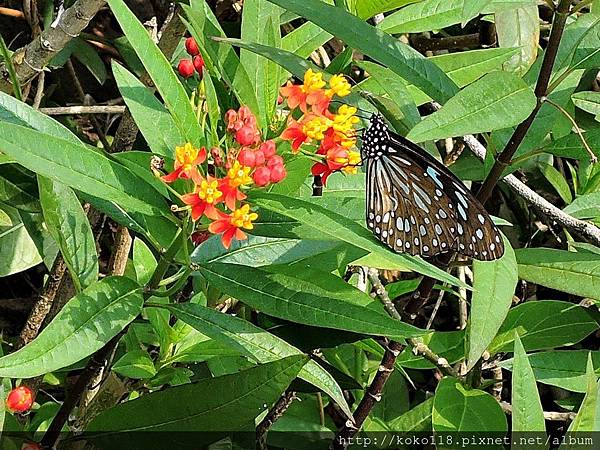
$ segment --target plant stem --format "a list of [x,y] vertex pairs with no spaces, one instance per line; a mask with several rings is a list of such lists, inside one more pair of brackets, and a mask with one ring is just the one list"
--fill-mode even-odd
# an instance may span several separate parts
[[542,98],[547,96],[549,83],[561,39],[569,12],[570,0],[561,0],[556,11],[548,43],[534,92],[537,98],[536,106],[529,116],[522,122],[517,127],[508,142],[505,148],[496,160],[477,195],[478,200],[483,204],[487,201],[504,170],[510,163],[513,156],[519,147],[525,137],[542,105]]

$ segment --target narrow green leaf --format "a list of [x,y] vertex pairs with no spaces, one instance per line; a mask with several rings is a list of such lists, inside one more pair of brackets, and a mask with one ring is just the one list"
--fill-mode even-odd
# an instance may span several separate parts
[[515,250],[518,265],[519,277],[531,282],[572,294],[600,300],[600,256],[588,253],[572,252],[557,249],[537,248],[535,249],[519,249]]
[[227,294],[239,299],[250,306],[272,316],[308,325],[345,330],[360,333],[391,337],[397,339],[423,334],[422,330],[393,319],[381,311],[376,311],[365,306],[371,300],[361,292],[332,275],[320,273],[320,279],[314,279],[316,275],[312,276],[313,281],[300,278],[290,273],[275,272],[272,267],[261,269],[231,264],[213,263],[200,268],[199,272],[207,279],[212,286]]
[[576,218],[583,219],[594,219],[600,216],[600,192],[591,192],[578,197],[570,204],[565,207],[564,211]]
[[575,418],[568,428],[566,436],[566,443],[559,448],[567,450],[576,449],[579,445],[570,443],[569,439],[571,433],[592,432],[597,432],[600,427],[600,420],[599,395],[600,385],[597,380],[592,359],[590,354],[588,354],[586,370],[586,376],[587,386],[584,399]]
[[[256,114],[262,118],[258,122],[263,124],[263,128],[271,121],[277,99],[280,83],[279,68],[272,62],[251,51],[243,49],[240,52],[240,63],[247,71],[257,99],[259,108]],[[241,35],[244,40],[279,48],[281,44],[279,17],[281,13],[280,8],[271,3],[260,0],[248,0],[244,2],[242,13]]]
[[186,140],[197,146],[202,146],[205,142],[204,136],[185,90],[167,59],[150,37],[148,32],[122,0],[108,0],[108,4],[136,53],[163,99],[167,108],[173,117],[178,128]]
[[499,404],[490,394],[477,389],[467,390],[456,378],[446,377],[439,383],[435,392],[432,419],[433,431],[442,433],[451,432],[507,432],[507,427],[506,417]]
[[598,329],[598,322],[593,313],[587,308],[569,302],[549,300],[527,301],[511,309],[490,346],[489,350],[491,354],[513,351],[513,345],[516,330],[524,347],[528,351],[542,350],[572,345],[580,341]]
[[[189,29],[199,45],[204,57],[207,66],[214,75],[223,80],[232,89],[240,104],[246,105],[253,111],[260,111],[254,88],[251,82],[249,75],[244,66],[240,63],[239,58],[233,48],[214,42],[211,37],[226,37],[218,21],[205,1],[192,1],[189,7],[184,4],[183,8],[189,21]],[[264,126],[259,121],[259,126]]]
[[[160,449],[173,448],[173,432],[195,431],[214,432],[205,437],[211,441],[218,440],[221,433],[231,432],[254,427],[254,419],[273,404],[296,376],[309,358],[300,356],[291,356],[280,360],[261,365],[236,373],[151,393],[108,409],[92,420],[86,431],[91,439],[94,434],[119,448],[139,448],[140,444],[139,440],[145,433],[132,433],[136,431],[163,431],[169,433],[150,433],[149,439],[156,441],[156,446],[144,447]],[[195,440],[196,446],[200,445],[198,433],[189,433],[188,444]],[[179,434],[178,443],[185,441],[185,435]]]
[[537,5],[533,4],[530,6],[496,12],[495,19],[499,47],[504,48],[511,48],[518,47],[521,49],[520,53],[511,59],[505,66],[506,70],[513,71],[522,76],[529,69],[536,59],[539,42],[540,28],[540,22]]
[[274,264],[287,264],[308,258],[328,251],[338,247],[339,243],[335,241],[319,241],[282,238],[270,238],[250,235],[246,241],[233,241],[229,251],[223,247],[220,236],[215,236],[210,238],[195,249],[191,256],[192,262],[200,265],[214,262],[229,263],[259,267]]
[[35,187],[35,178],[26,174],[17,164],[5,164],[0,167],[0,201],[9,205],[21,211],[32,213],[41,213],[41,207]]
[[586,23],[585,29],[585,33],[582,37],[575,50],[571,64],[572,68],[594,69],[600,65],[600,17],[597,10],[593,14],[584,14],[582,15]]
[[[558,139],[543,147],[543,151],[554,155],[582,160],[589,160],[589,155],[585,149],[580,136],[575,133],[571,133]],[[586,140],[592,150],[597,156],[600,155],[600,128],[592,128],[583,134]]]
[[34,242],[26,229],[18,210],[0,202],[0,277],[6,276],[26,270],[42,262],[42,258]]
[[361,19],[368,19],[374,16],[374,15],[384,13],[395,9],[404,7],[407,5],[421,1],[422,0],[352,0],[348,3],[352,4],[351,11]]
[[462,22],[464,0],[425,0],[414,4],[410,5],[388,16],[379,24],[379,28],[384,31],[391,34],[412,33],[441,29],[451,25]]
[[71,273],[72,279],[77,291],[80,291],[96,281],[98,277],[98,256],[96,250],[96,242],[86,215],[77,196],[69,187],[45,177],[38,176],[38,182],[41,202],[45,223],[51,235],[58,244],[66,265]]
[[[262,329],[243,319],[226,314],[196,304],[187,303],[183,304],[164,306],[180,319],[200,332],[221,343],[228,348],[236,348],[242,354],[252,357],[259,363],[265,363],[293,355],[301,355],[302,352],[282,339]],[[315,361],[310,360],[300,371],[298,376],[322,390],[333,399],[342,409],[348,417],[353,417],[340,387],[333,377]]]
[[123,166],[82,144],[77,144],[50,136],[42,136],[38,131],[5,122],[0,122],[0,149],[28,169],[91,195],[112,200],[125,209],[144,214],[168,213],[168,208],[153,189]]
[[157,261],[152,252],[144,242],[140,239],[136,238],[133,243],[133,265],[134,265],[138,283],[143,286],[148,283],[157,265]]
[[143,300],[139,286],[129,278],[112,276],[93,284],[70,300],[33,341],[15,352],[0,358],[0,377],[29,378],[41,375],[73,364],[95,352],[115,336],[141,312]]
[[517,124],[529,116],[536,104],[536,99],[532,90],[516,75],[506,72],[497,71],[486,75],[463,89],[451,99],[439,110],[428,116],[412,129],[407,138],[416,142],[477,133],[506,128]]
[[434,398],[429,398],[416,406],[401,416],[393,420],[387,424],[390,430],[396,432],[413,432],[432,431],[432,417]]
[[146,351],[142,350],[134,350],[123,355],[120,359],[116,361],[112,367],[112,370],[122,376],[134,379],[143,379],[150,378],[156,375],[157,371],[152,360]]
[[[590,354],[596,367],[600,367],[600,352],[597,351],[591,352],[587,350],[569,350],[567,351],[550,351],[533,353],[528,355],[529,362],[535,375],[536,380],[544,384],[557,387],[574,392],[585,393],[588,385],[588,379],[586,373],[586,362]],[[500,366],[508,370],[512,370],[513,359],[500,362]]]
[[466,23],[481,13],[485,9],[487,8],[491,0],[464,0],[461,15],[461,25],[464,27]]
[[569,186],[566,180],[562,174],[550,164],[540,163],[539,166],[540,170],[544,176],[553,187],[560,196],[565,203],[567,204],[571,203],[573,199],[571,191]]
[[379,255],[386,260],[397,264],[398,268],[404,267],[455,285],[460,285],[461,282],[434,266],[418,258],[407,255],[394,253],[386,249],[376,241],[371,232],[355,222],[340,214],[335,213],[313,203],[280,195],[267,193],[256,193],[252,194],[254,202],[261,207],[287,217],[298,222],[298,225],[311,231],[320,239],[341,240],[374,254]]
[[[542,407],[533,371],[530,365],[526,354],[522,344],[517,334],[515,334],[515,351],[513,367],[512,386],[511,403],[512,401],[512,432],[545,432],[546,430]],[[539,448],[537,449],[545,448],[545,446],[533,446],[529,445],[526,447],[521,446],[515,447],[520,449]]]
[[126,69],[113,60],[112,71],[119,90],[136,124],[153,152],[166,157],[173,158],[175,147],[183,145],[186,140],[172,117],[161,102],[157,99],[151,90],[142,83]]
[[518,281],[516,260],[514,252],[508,240],[504,238],[505,253],[500,259],[488,262],[474,261],[473,268],[474,279],[470,318],[468,326],[467,355],[467,369],[470,370],[476,363],[493,339],[503,322],[512,303],[512,298]]
[[574,104],[579,108],[591,114],[598,115],[600,114],[600,92],[590,91],[582,91],[573,94],[571,98]]
[[325,4],[319,0],[269,0],[278,5],[304,17],[313,22],[342,40],[348,45],[368,55],[376,61],[384,65],[443,104],[457,92],[457,87],[440,69],[413,49],[387,34],[369,25],[360,19],[340,8]]

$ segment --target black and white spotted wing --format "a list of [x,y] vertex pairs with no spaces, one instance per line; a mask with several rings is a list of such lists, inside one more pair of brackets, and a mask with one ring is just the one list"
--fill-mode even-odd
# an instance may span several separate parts
[[421,148],[404,138],[390,131],[380,115],[376,114],[371,117],[369,127],[363,132],[361,153],[367,169],[367,193],[366,222],[377,238],[393,250],[426,257],[452,251],[481,260],[495,260],[504,254],[503,241],[499,231],[483,207],[455,175]]

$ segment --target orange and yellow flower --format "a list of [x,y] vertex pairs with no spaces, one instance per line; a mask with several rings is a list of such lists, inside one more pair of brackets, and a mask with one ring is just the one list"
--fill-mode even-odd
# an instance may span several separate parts
[[225,248],[229,248],[234,237],[238,240],[243,240],[247,238],[247,234],[242,231],[242,228],[250,230],[253,229],[253,222],[258,218],[258,214],[250,211],[250,207],[249,204],[244,204],[239,208],[234,210],[231,215],[222,213],[219,214],[219,218],[210,224],[209,231],[215,234],[222,234],[222,242]]
[[209,176],[206,179],[199,175],[193,178],[196,185],[194,193],[183,195],[182,199],[184,203],[191,206],[191,212],[192,220],[196,221],[204,215],[211,219],[215,219],[219,217],[219,212],[214,206],[222,201],[223,192],[219,190],[219,180]]
[[184,178],[189,179],[193,177],[197,166],[206,160],[207,153],[204,147],[202,149],[194,148],[192,144],[188,142],[183,147],[176,147],[175,154],[174,171],[160,178],[167,183],[173,182],[179,178]]

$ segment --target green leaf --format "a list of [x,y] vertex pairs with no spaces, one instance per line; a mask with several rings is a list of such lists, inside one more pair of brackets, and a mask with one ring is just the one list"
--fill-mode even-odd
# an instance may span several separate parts
[[388,422],[389,431],[400,432],[415,432],[432,431],[432,417],[434,398],[429,398],[394,420]]
[[134,379],[143,379],[150,378],[156,375],[157,372],[153,362],[146,351],[142,350],[135,350],[125,354],[118,360],[114,364],[112,368],[113,371],[122,376]]
[[143,300],[139,286],[131,280],[124,277],[111,276],[93,284],[70,300],[33,341],[15,352],[0,358],[0,377],[29,378],[41,375],[73,364],[95,352],[115,336],[141,312]]
[[477,389],[467,390],[456,378],[446,377],[439,383],[435,392],[432,419],[433,431],[441,433],[452,432],[507,432],[507,427],[506,417],[496,399],[486,392]]
[[483,10],[487,8],[491,0],[464,0],[461,15],[461,25],[464,27],[468,21],[480,14]]
[[[113,447],[118,443],[119,448],[145,448],[164,449],[173,448],[173,432],[193,431],[198,432],[212,432],[205,439],[217,440],[220,434],[254,427],[254,419],[273,404],[296,376],[309,358],[300,356],[291,356],[283,359],[247,369],[240,372],[215,378],[205,379],[199,382],[174,387],[158,392],[154,392],[116,406],[105,411],[92,420],[86,431],[91,438],[95,434]],[[133,433],[137,431],[159,431],[168,433],[150,433],[149,439],[156,440],[156,445],[145,446],[138,441],[145,433]],[[190,433],[187,439],[196,441],[196,448],[200,445],[198,433]],[[178,439],[178,447],[185,438],[181,433]]]
[[571,204],[567,205],[564,209],[565,212],[574,217],[580,219],[594,219],[600,216],[600,192],[591,192],[577,197]]
[[541,350],[572,345],[580,341],[598,329],[598,321],[589,309],[568,302],[549,300],[540,300],[523,303],[510,310],[496,336],[489,347],[490,354],[513,351],[514,333],[516,330],[524,347],[527,351]]
[[422,0],[347,0],[351,11],[361,19],[368,19],[374,16],[374,15],[386,12],[399,8],[401,8],[412,3],[415,3]]
[[32,213],[37,213],[41,212],[41,206],[35,188],[35,178],[26,174],[17,164],[5,164],[0,166],[0,201],[9,205],[21,211]]
[[122,0],[108,0],[108,4],[136,53],[140,59],[153,82],[164,101],[167,108],[173,117],[177,127],[186,140],[199,147],[205,143],[205,139],[185,90],[167,59],[150,37],[148,32]]
[[298,232],[298,237],[303,238],[340,240],[379,256],[393,264],[397,264],[398,269],[404,267],[455,285],[460,285],[461,282],[434,266],[420,259],[407,255],[394,253],[386,249],[376,241],[371,232],[343,215],[335,213],[313,203],[281,195],[255,192],[252,197],[255,204],[262,208],[269,210],[287,217],[297,222],[297,226],[291,226],[291,232]]
[[540,163],[539,166],[540,170],[544,176],[557,192],[565,203],[567,204],[571,203],[573,199],[571,191],[569,186],[566,180],[562,174],[556,169],[552,165],[544,163]]
[[[512,386],[511,400],[512,404],[512,432],[545,432],[546,430],[542,407],[533,371],[530,365],[526,354],[518,335],[515,334],[515,351],[513,367]],[[522,447],[520,446],[516,448],[532,448],[532,446]],[[545,446],[537,446],[536,448],[545,448]]]
[[519,249],[515,250],[518,265],[519,277],[527,281],[576,295],[600,300],[600,255],[544,248],[535,249]]
[[340,8],[325,4],[319,0],[268,0],[308,19],[342,40],[348,45],[364,53],[393,71],[422,90],[427,94],[443,104],[457,92],[457,87],[438,67],[423,57],[415,50],[387,34],[369,25],[360,19]]
[[405,82],[396,74],[390,70],[372,62],[365,61],[356,64],[365,70],[369,74],[368,83],[364,83],[362,87],[368,90],[373,86],[377,88],[376,94],[385,95],[399,110],[402,114],[395,117],[397,120],[401,120],[405,125],[406,129],[401,131],[407,132],[421,120],[420,115],[414,102],[405,86]]
[[[242,354],[253,358],[259,363],[265,363],[293,355],[301,355],[302,352],[282,339],[262,329],[243,319],[226,314],[196,304],[187,303],[176,305],[164,306],[180,319],[200,332],[229,348],[235,348]],[[300,371],[298,377],[312,384],[330,396],[342,409],[348,417],[353,417],[340,387],[333,377],[314,360],[310,360]]]
[[[600,352],[590,352],[587,350],[569,350],[567,351],[551,351],[535,353],[528,355],[529,362],[535,375],[536,380],[544,384],[555,386],[574,392],[585,393],[587,388],[586,363],[590,353],[595,365],[598,367],[600,363]],[[513,359],[500,362],[500,366],[508,370],[512,370]]]
[[148,283],[157,265],[156,259],[153,253],[143,241],[138,238],[136,238],[133,243],[133,265],[134,265],[138,283],[143,286]]
[[388,16],[380,23],[378,27],[385,32],[393,34],[412,33],[417,33],[425,31],[436,30],[461,22],[463,16],[462,12],[463,8],[464,0],[425,0],[408,6]]
[[173,158],[175,147],[183,145],[186,140],[184,136],[178,128],[175,121],[160,101],[155,97],[154,93],[125,68],[113,60],[112,71],[119,90],[136,124],[153,152],[169,158]]
[[585,32],[574,53],[571,63],[572,68],[594,69],[600,67],[600,23],[598,13],[596,10],[593,14],[584,14],[582,15],[586,22]]
[[0,277],[6,276],[26,270],[42,262],[42,258],[34,242],[26,229],[18,210],[0,202],[0,212],[1,216],[0,225]]
[[119,164],[86,146],[47,135],[41,135],[38,131],[5,122],[0,122],[0,149],[6,154],[10,155],[20,164],[32,171],[97,197],[110,199],[125,209],[132,211],[150,215],[163,212],[169,214],[167,206],[150,186]]
[[571,98],[574,104],[579,108],[591,114],[598,115],[600,114],[600,92],[588,91],[582,91],[573,94]]
[[242,241],[234,240],[228,250],[223,247],[220,236],[215,236],[210,238],[195,249],[191,256],[192,262],[201,265],[214,262],[238,264],[256,267],[267,266],[273,264],[287,264],[308,258],[328,251],[337,247],[340,243],[333,241],[319,241],[284,238],[271,238],[249,235],[247,240]]
[[[240,63],[247,71],[257,99],[259,108],[256,114],[260,117],[259,122],[263,124],[263,129],[270,123],[275,109],[280,83],[279,68],[272,62],[260,56],[253,52],[242,49],[240,53]],[[278,48],[281,44],[279,17],[281,13],[280,8],[263,0],[248,0],[244,2],[242,13],[241,35],[244,40]]]
[[[551,142],[550,144],[542,148],[543,151],[554,155],[582,160],[589,160],[589,155],[585,149],[579,135],[575,133],[571,133],[556,140]],[[600,128],[594,128],[582,134],[596,156],[600,155]]]
[[[236,96],[240,104],[245,105],[255,112],[260,110],[254,88],[251,82],[249,75],[244,66],[240,63],[239,58],[233,48],[213,41],[211,37],[226,37],[218,21],[205,1],[192,1],[189,7],[184,4],[183,8],[189,21],[188,28],[199,45],[208,68],[216,76],[228,85]],[[259,127],[264,126],[259,121]]]
[[591,354],[588,354],[586,369],[586,377],[587,385],[584,398],[576,416],[569,428],[566,435],[567,443],[562,445],[561,449],[574,449],[578,446],[571,444],[568,440],[572,433],[591,432],[597,432],[600,427],[600,413],[598,401],[600,385],[595,374]]
[[80,37],[76,37],[69,42],[74,44],[72,50],[72,54],[80,63],[84,65],[101,85],[106,81],[107,75],[106,67],[105,67],[104,62],[100,57],[96,49],[89,44]]
[[496,260],[487,262],[475,260],[473,264],[473,275],[474,279],[470,318],[467,333],[467,370],[473,368],[494,337],[501,326],[511,306],[514,292],[518,281],[516,260],[514,252],[508,240],[504,238],[505,251],[503,256]]
[[[396,339],[423,334],[422,330],[393,319],[380,310],[379,312],[365,306],[372,300],[363,293],[334,276],[319,272],[320,278],[316,280],[316,274],[311,276],[311,281],[297,277],[303,274],[284,273],[273,271],[273,267],[259,269],[231,264],[213,263],[200,268],[199,272],[205,277],[212,286],[227,294],[240,300],[252,307],[272,316],[303,324],[345,330],[360,333],[391,337]],[[287,271],[283,268],[278,269],[285,272],[299,272],[292,267]]]
[[536,104],[536,99],[532,90],[516,75],[506,72],[497,71],[486,75],[463,89],[445,104],[441,109],[426,117],[412,129],[407,138],[416,142],[477,133],[506,128],[517,124],[529,116]]
[[385,422],[390,422],[402,416],[409,408],[409,393],[405,379],[400,371],[393,371],[387,381],[381,394],[383,399],[376,403],[371,412],[371,417],[381,419]]
[[91,229],[87,216],[83,209],[79,200],[71,188],[45,177],[39,176],[38,183],[45,224],[53,238],[58,244],[66,265],[71,273],[73,282],[78,292],[87,287],[98,279],[98,256],[96,250],[96,241]]
[[519,75],[523,75],[529,69],[536,59],[540,32],[540,22],[537,5],[533,4],[530,6],[497,12],[495,13],[495,22],[498,38],[499,47],[504,48],[510,48],[519,47],[521,50],[519,54],[514,56],[505,66],[506,70],[514,72]]

